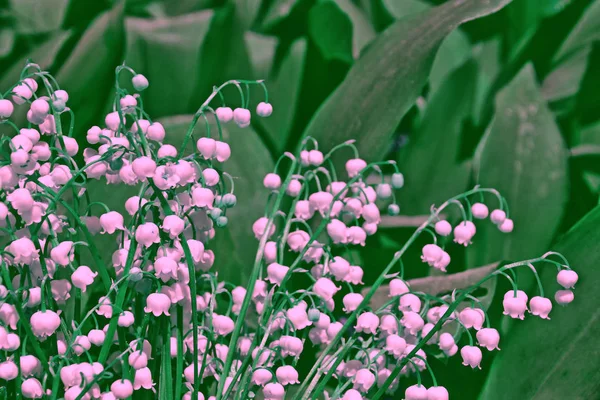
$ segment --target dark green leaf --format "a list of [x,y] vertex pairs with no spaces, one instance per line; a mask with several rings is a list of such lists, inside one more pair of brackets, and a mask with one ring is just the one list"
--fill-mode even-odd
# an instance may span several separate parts
[[478,71],[476,89],[476,96],[474,104],[473,114],[472,114],[475,125],[479,125],[481,121],[485,101],[488,96],[488,92],[501,69],[500,58],[500,39],[495,39],[476,45],[473,50],[474,56],[478,64]]
[[69,0],[10,0],[10,10],[13,16],[16,20],[16,28],[19,33],[24,34],[38,34],[51,32],[60,29],[65,15]]
[[[223,164],[223,169],[233,177],[235,184],[235,193],[237,197],[237,205],[227,211],[228,225],[224,228],[216,228],[215,238],[206,246],[214,251],[216,256],[215,267],[220,279],[238,284],[245,284],[253,265],[258,244],[252,232],[252,225],[256,219],[262,216],[268,194],[262,184],[262,180],[267,173],[272,171],[274,164],[269,153],[255,132],[250,128],[242,129],[231,123],[223,126],[223,138],[230,144],[232,152],[231,158]],[[167,141],[179,147],[193,116],[177,116],[160,120],[167,132]],[[195,130],[196,138],[204,132],[204,124],[198,124]],[[214,125],[210,131],[216,130]]]
[[[434,60],[429,79],[430,83],[431,92],[436,90],[450,72],[464,63],[471,56],[471,47],[468,39],[465,34],[458,30],[454,30],[442,42]],[[423,1],[418,0],[398,1],[383,1],[394,18],[400,19],[410,15],[422,12],[431,8],[429,4]]]
[[572,53],[593,42],[600,39],[600,1],[596,0],[589,6],[577,24],[573,29],[554,58],[554,60],[560,60]]
[[582,80],[587,68],[588,61],[588,57],[591,51],[591,46],[586,46],[574,53],[556,67],[545,79],[542,86],[542,94],[545,99],[550,102],[559,100],[576,95],[579,90]]
[[[470,114],[475,94],[475,81],[472,77],[477,75],[477,67],[474,61],[470,61],[449,76],[427,105],[421,124],[411,135],[409,144],[400,151],[398,162],[400,169],[404,175],[408,190],[399,191],[399,199],[404,214],[419,215],[427,212],[432,204],[439,204],[447,199],[464,191],[469,183],[470,162],[458,162],[463,123]],[[424,162],[424,160],[435,160],[435,162]]]
[[9,28],[0,28],[0,58],[7,56],[12,51],[15,40],[15,33],[13,29]]
[[28,59],[37,64],[43,69],[47,69],[51,67],[54,62],[56,56],[64,44],[71,35],[71,32],[60,32],[51,36],[42,44],[25,57],[15,61],[9,69],[2,72],[2,76],[0,79],[0,87],[4,90],[6,90],[18,81],[20,74]]
[[356,60],[359,57],[360,53],[365,46],[373,40],[376,34],[374,29],[363,12],[349,0],[334,0],[341,10],[345,12],[352,22],[353,30],[352,40],[353,44],[353,56]]
[[258,13],[261,6],[262,0],[235,0],[236,10],[237,15],[242,24],[244,30],[250,29],[256,18]]
[[416,16],[396,22],[374,40],[349,72],[345,80],[322,105],[306,130],[304,134],[317,138],[325,149],[349,139],[357,139],[361,156],[369,160],[380,159],[385,155],[390,145],[390,139],[402,117],[415,101],[427,80],[435,54],[441,42],[451,31],[464,22],[495,12],[510,2],[510,0],[496,0],[483,3],[452,0]]
[[340,8],[334,1],[324,1],[313,7],[309,13],[308,24],[308,30],[309,36],[319,49],[323,57],[327,60],[337,60],[352,64],[353,58],[353,45],[352,41],[353,29],[352,21]]
[[452,71],[464,64],[471,56],[471,45],[466,35],[459,30],[455,30],[448,35],[442,42],[434,60],[429,79],[429,85],[432,93],[439,89]]
[[69,94],[69,105],[74,110],[76,117],[75,122],[76,136],[84,135],[89,127],[100,122],[102,113],[107,102],[108,95],[114,86],[115,67],[122,62],[123,46],[125,35],[123,16],[124,10],[124,2],[119,2],[113,9],[98,16],[85,32],[65,62],[57,73],[56,78]]
[[254,74],[258,79],[265,79],[270,76],[273,65],[276,47],[278,40],[274,37],[258,34],[251,32],[246,32],[244,35],[245,42],[247,47]]
[[506,199],[511,210],[510,217],[514,222],[514,232],[508,235],[499,232],[498,228],[489,222],[478,225],[478,232],[474,239],[476,245],[469,247],[469,266],[479,265],[499,259],[522,259],[536,256],[548,247],[560,222],[568,197],[567,152],[559,130],[539,91],[532,66],[527,64],[510,84],[498,93],[495,103],[496,113],[477,150],[474,165],[477,183],[483,186],[496,188]]
[[[190,111],[195,111],[201,100],[205,98],[212,93],[213,87],[231,79],[254,79],[250,59],[244,38],[244,32],[232,5],[228,5],[223,8],[216,10],[210,22],[209,30],[202,44],[195,70],[190,76],[195,78],[195,84],[192,91],[193,94]],[[233,105],[232,101],[240,98],[236,95],[227,101]]]
[[410,15],[415,14],[426,11],[430,8],[430,5],[423,1],[417,0],[383,0],[383,3],[388,12],[396,19],[400,19]]
[[[194,79],[198,73],[198,63],[201,45],[208,32],[210,22],[213,15],[213,11],[204,11],[175,17],[153,20],[138,18],[127,18],[126,23],[128,45],[125,60],[134,70],[145,75],[149,79],[150,85],[144,92],[144,108],[151,116],[156,117],[179,114],[187,110],[192,111],[190,104],[194,103],[196,107],[200,104],[193,87]],[[157,57],[168,62],[168,69]]]
[[290,52],[284,60],[276,75],[267,81],[266,84],[269,91],[269,102],[274,105],[274,112],[270,117],[258,120],[260,124],[264,127],[275,145],[277,151],[282,151],[285,146],[293,125],[298,103],[306,55],[306,39],[299,39],[290,47]]
[[[549,399],[596,399],[599,392],[600,370],[598,363],[600,352],[598,341],[600,333],[600,292],[598,288],[600,284],[600,247],[596,246],[600,238],[600,208],[597,207],[572,228],[569,232],[553,249],[563,254],[580,277],[575,292],[575,301],[566,307],[555,305],[548,321],[529,315],[524,321],[518,321],[509,335],[501,340],[500,346],[502,350],[497,355],[491,367],[489,378],[480,400]],[[538,269],[541,273],[542,283],[547,292],[546,297],[553,298],[555,290],[561,289],[556,282],[556,269],[551,265],[541,265]]]

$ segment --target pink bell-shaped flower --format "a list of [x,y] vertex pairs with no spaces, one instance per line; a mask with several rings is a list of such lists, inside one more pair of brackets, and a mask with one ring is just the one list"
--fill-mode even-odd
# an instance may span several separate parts
[[116,381],[111,384],[111,391],[116,399],[125,399],[129,397],[133,394],[133,387],[132,382],[126,379],[122,379]]
[[176,239],[183,231],[185,227],[185,223],[183,219],[178,216],[174,215],[169,215],[164,218],[162,225],[162,230],[169,233],[170,239]]
[[157,225],[151,222],[147,222],[137,227],[135,234],[135,238],[137,242],[138,242],[147,248],[148,247],[155,243],[160,243],[159,230]]
[[91,285],[98,273],[93,271],[87,266],[82,265],[75,270],[71,276],[71,281],[75,287],[79,288],[82,292],[86,291],[87,286]]
[[141,388],[148,389],[152,389],[154,385],[150,369],[148,367],[144,367],[136,370],[134,379],[133,388],[134,390],[138,390]]
[[16,264],[22,264],[29,265],[35,260],[39,260],[39,252],[36,248],[34,244],[29,238],[23,237],[12,242],[6,249],[9,253],[13,255],[13,259]]
[[164,314],[165,315],[170,316],[169,309],[171,305],[171,301],[169,297],[165,294],[161,293],[152,293],[147,297],[146,302],[146,306],[143,310],[147,313],[152,313],[156,317]]
[[269,383],[264,386],[263,390],[264,400],[281,400],[285,398],[285,390],[283,386],[279,383]]
[[256,385],[262,386],[271,381],[273,376],[273,374],[267,369],[261,368],[259,368],[254,371],[252,375],[251,382]]
[[276,376],[279,383],[284,386],[291,384],[296,384],[300,383],[298,379],[299,376],[297,370],[293,366],[285,365],[284,366],[278,367],[276,371]]
[[33,332],[35,336],[41,340],[45,340],[49,336],[53,335],[60,325],[60,317],[55,312],[50,310],[43,311],[38,311],[31,316],[30,320],[30,324]]
[[117,230],[124,230],[124,221],[123,216],[119,213],[115,211],[110,211],[100,216],[100,224],[104,230],[103,233],[113,234]]
[[41,383],[35,378],[28,378],[22,382],[21,387],[21,392],[24,398],[32,399],[43,398],[43,389]]
[[19,369],[15,363],[11,360],[8,360],[1,363],[0,364],[0,379],[2,379],[6,381],[9,381],[14,379],[18,376],[19,370]]
[[481,351],[478,347],[472,346],[465,346],[461,348],[461,355],[463,359],[463,365],[481,369],[480,364],[482,359],[482,355]]

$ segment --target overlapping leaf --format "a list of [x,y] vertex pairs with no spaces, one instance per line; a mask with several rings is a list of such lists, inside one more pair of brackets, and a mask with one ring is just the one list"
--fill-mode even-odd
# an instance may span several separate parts
[[375,39],[349,72],[344,82],[335,90],[321,107],[305,131],[305,135],[310,135],[321,141],[326,148],[349,139],[358,139],[361,153],[367,160],[381,159],[389,148],[391,137],[405,112],[411,107],[427,80],[435,54],[442,40],[461,23],[495,12],[507,4],[510,0],[500,0],[484,2],[467,2],[460,0],[453,0],[413,17],[401,20],[395,23]]

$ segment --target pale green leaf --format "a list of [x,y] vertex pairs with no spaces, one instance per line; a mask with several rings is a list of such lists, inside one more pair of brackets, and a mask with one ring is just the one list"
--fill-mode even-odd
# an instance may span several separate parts
[[[549,321],[528,315],[524,321],[517,321],[509,335],[502,339],[500,345],[502,351],[498,352],[491,367],[486,385],[479,400],[509,400],[520,399],[537,400],[560,399],[596,399],[598,394],[600,347],[597,340],[600,335],[600,292],[598,288],[600,284],[600,248],[597,244],[600,239],[600,208],[597,207],[572,228],[568,233],[552,250],[562,253],[579,276],[579,282],[574,290],[575,300],[565,308],[554,303]],[[562,288],[556,283],[557,269],[548,264],[538,267],[546,297],[553,299],[555,291]]]
[[[207,33],[213,13],[212,11],[203,11],[174,17],[154,19],[130,18],[126,19],[127,37],[127,50],[125,60],[128,65],[138,72],[144,74],[149,80],[149,86],[144,92],[144,108],[152,116],[156,117],[177,114],[185,110],[196,96],[193,85],[198,69],[198,63],[201,45]],[[168,60],[168,69],[164,65]],[[198,99],[197,106],[201,103]]]
[[[449,76],[427,105],[420,126],[411,134],[408,145],[400,151],[398,161],[399,167],[405,177],[406,185],[412,189],[399,191],[399,199],[404,215],[419,215],[427,212],[433,204],[440,204],[447,199],[464,191],[468,186],[470,168],[468,162],[459,162],[459,156],[463,124],[470,114],[475,95],[475,81],[472,77],[477,75],[477,67],[474,61],[470,61]],[[435,162],[424,162],[424,160],[435,160]]]
[[320,107],[305,131],[305,136],[313,136],[321,142],[325,149],[349,139],[357,139],[361,156],[368,160],[381,159],[389,148],[391,138],[400,120],[419,95],[427,80],[436,52],[444,38],[453,30],[464,22],[484,16],[497,11],[510,2],[510,0],[498,0],[483,2],[466,2],[462,0],[452,0],[418,15],[398,21],[389,27],[371,43],[351,69],[343,82]]
[[514,222],[514,231],[507,235],[500,232],[497,227],[488,221],[478,225],[474,241],[475,245],[468,248],[468,265],[480,265],[500,258],[511,259],[520,259],[534,257],[545,250],[552,240],[563,214],[568,197],[567,153],[566,148],[553,116],[540,93],[532,66],[528,64],[495,98],[495,115],[477,150],[474,164],[477,184],[497,189],[507,200],[510,211],[510,217]]

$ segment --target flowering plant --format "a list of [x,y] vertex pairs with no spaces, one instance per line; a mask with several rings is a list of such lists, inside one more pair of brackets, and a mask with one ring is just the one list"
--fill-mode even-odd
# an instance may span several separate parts
[[[538,276],[536,266],[556,267],[559,287],[553,299],[560,305],[571,303],[578,276],[561,254],[552,251],[533,259],[502,265],[469,286],[439,295],[413,290],[403,274],[407,251],[423,233],[432,240],[422,248],[421,262],[445,274],[451,266],[448,246],[470,246],[477,230],[474,220],[494,224],[508,235],[514,228],[505,199],[496,190],[477,186],[437,206],[382,270],[372,286],[361,290],[364,266],[355,265],[350,248],[365,245],[368,237],[376,234],[382,218],[380,208],[393,217],[401,212],[394,191],[404,188],[404,177],[393,161],[366,163],[351,140],[322,153],[316,140],[307,136],[297,154],[285,153],[263,181],[267,194],[265,213],[251,227],[259,246],[247,286],[237,286],[219,279],[219,258],[229,255],[212,253],[211,240],[230,223],[226,211],[237,204],[233,179],[226,171],[232,148],[222,139],[221,124],[250,125],[250,89],[258,87],[265,99],[256,106],[256,115],[267,118],[273,110],[263,81],[229,81],[216,88],[198,110],[179,149],[168,142],[168,131],[144,111],[141,93],[149,84],[148,80],[125,65],[117,67],[113,111],[106,115],[104,128],[93,126],[87,132],[88,147],[81,151],[73,135],[74,112],[69,108],[69,96],[49,73],[31,63],[25,67],[18,82],[0,99],[0,123],[14,127],[15,135],[1,138],[0,159],[0,226],[2,249],[0,287],[0,375],[7,398],[124,399],[141,395],[163,399],[247,399],[258,395],[266,399],[381,399],[385,394],[403,393],[406,400],[448,400],[449,392],[437,382],[427,358],[461,356],[465,367],[481,368],[482,352],[499,350],[500,336],[475,292],[491,278],[504,277],[513,285],[503,298],[504,315],[523,320],[526,313],[548,320],[552,305]],[[128,216],[108,208],[101,198],[92,198],[87,189],[92,180],[137,187],[138,193],[124,203]],[[517,286],[515,269],[528,268],[539,283],[534,295]],[[103,262],[97,236],[111,236],[117,244],[109,266]],[[242,105],[234,110],[227,107],[222,90],[229,86],[237,87]],[[27,107],[28,127],[19,129],[10,119],[15,107]],[[102,292],[97,302],[81,301],[90,289]],[[342,170],[333,159],[333,155],[351,153]],[[384,288],[389,299],[376,306],[371,299]],[[205,137],[193,134],[198,121],[206,122]],[[135,95],[118,83],[128,73]],[[305,361],[313,365],[303,377],[295,367]],[[414,377],[417,383],[403,388],[399,376]],[[444,216],[456,209],[461,216],[454,225]]]

